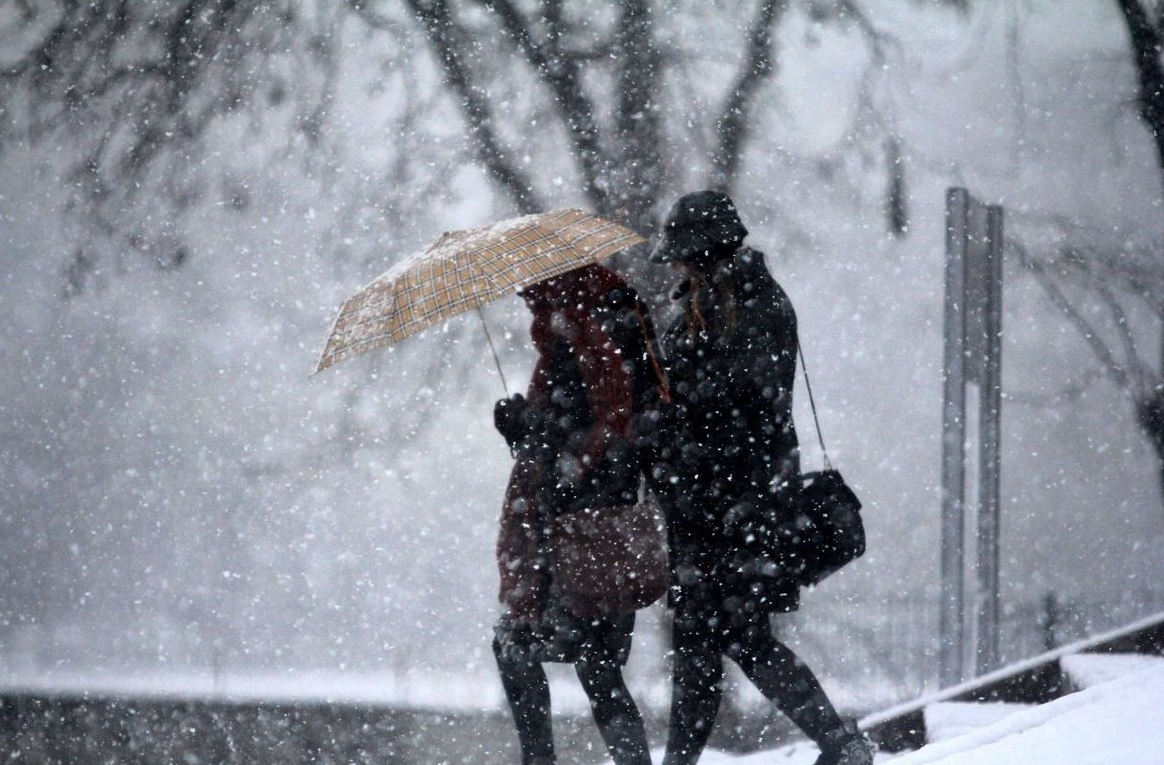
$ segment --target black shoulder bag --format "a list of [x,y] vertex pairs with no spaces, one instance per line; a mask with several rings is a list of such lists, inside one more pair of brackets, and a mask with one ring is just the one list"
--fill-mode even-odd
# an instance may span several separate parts
[[865,532],[860,512],[862,505],[839,471],[833,468],[824,443],[803,353],[798,345],[798,353],[805,380],[822,455],[824,468],[819,471],[802,473],[795,485],[781,493],[786,503],[784,521],[778,534],[778,559],[800,586],[814,585],[865,553]]

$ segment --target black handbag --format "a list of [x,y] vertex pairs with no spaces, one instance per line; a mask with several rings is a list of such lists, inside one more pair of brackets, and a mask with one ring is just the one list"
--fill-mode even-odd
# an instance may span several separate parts
[[786,521],[780,525],[777,542],[779,563],[802,586],[815,585],[864,553],[866,544],[864,527],[860,512],[861,504],[838,470],[827,467],[823,471],[801,474],[799,484],[789,494]]
[[838,471],[833,468],[825,446],[803,352],[798,344],[798,355],[804,376],[824,465],[823,471],[803,473],[790,493],[792,526],[780,535],[788,543],[780,555],[785,566],[791,568],[798,583],[804,586],[814,585],[865,553],[866,544],[865,531],[860,511],[863,505]]
[[773,578],[790,580],[801,587],[815,585],[863,554],[866,546],[865,530],[860,511],[863,505],[838,471],[832,466],[825,446],[802,352],[798,349],[824,463],[824,470],[800,474],[766,496],[741,503],[730,510],[725,520],[725,529],[736,539],[737,551],[731,563],[733,569],[749,580],[760,581]]

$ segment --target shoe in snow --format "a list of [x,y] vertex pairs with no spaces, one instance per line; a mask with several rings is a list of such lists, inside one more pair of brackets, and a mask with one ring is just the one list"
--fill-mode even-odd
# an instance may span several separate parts
[[821,746],[821,753],[814,765],[872,765],[873,761],[874,748],[865,736],[857,730],[856,725],[849,721],[843,729],[839,731]]

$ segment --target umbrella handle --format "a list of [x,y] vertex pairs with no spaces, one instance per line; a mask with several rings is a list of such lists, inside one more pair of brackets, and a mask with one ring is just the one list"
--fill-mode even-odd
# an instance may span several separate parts
[[486,338],[502,383],[506,398],[509,397],[507,382],[500,363],[499,357],[497,353],[483,313],[479,304],[476,311],[481,321]]

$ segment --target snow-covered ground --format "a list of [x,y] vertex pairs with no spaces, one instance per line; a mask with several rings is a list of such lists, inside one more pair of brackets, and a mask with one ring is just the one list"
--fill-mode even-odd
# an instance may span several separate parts
[[1164,762],[1164,732],[1160,729],[1164,718],[1164,660],[1159,660],[1152,669],[1128,674],[1042,705],[1018,711],[982,728],[930,745],[916,752],[894,759],[901,765],[921,765],[925,763],[992,765],[1088,764],[1159,765]]
[[[1082,690],[1039,706],[940,702],[927,710],[926,726],[935,742],[917,751],[895,755],[878,754],[876,761],[907,765],[1164,765],[1164,658],[1137,656],[1106,656],[1082,654],[1063,658],[1064,670]],[[705,765],[810,765],[818,753],[813,746],[801,743],[777,750],[736,757],[720,752],[708,752],[700,761]]]
[[[1075,654],[1061,657],[1063,671],[1078,691],[1043,705],[979,704],[935,700],[926,707],[926,725],[931,743],[921,750],[900,754],[878,753],[877,762],[904,765],[1111,765],[1164,765],[1164,657],[1134,655]],[[235,701],[286,701],[391,704],[400,708],[462,710],[501,709],[502,701],[496,678],[490,675],[473,678],[414,673],[400,675],[308,673],[237,676],[216,679],[208,675],[160,675],[129,678],[123,675],[91,673],[83,676],[42,674],[35,677],[6,676],[2,690],[72,695],[155,697],[192,696]],[[739,756],[709,749],[700,761],[705,765],[810,765],[818,754],[814,746],[805,741],[778,749]],[[555,709],[577,713],[586,709],[583,696],[564,675],[554,678]],[[656,749],[653,759],[660,762],[663,753]]]

